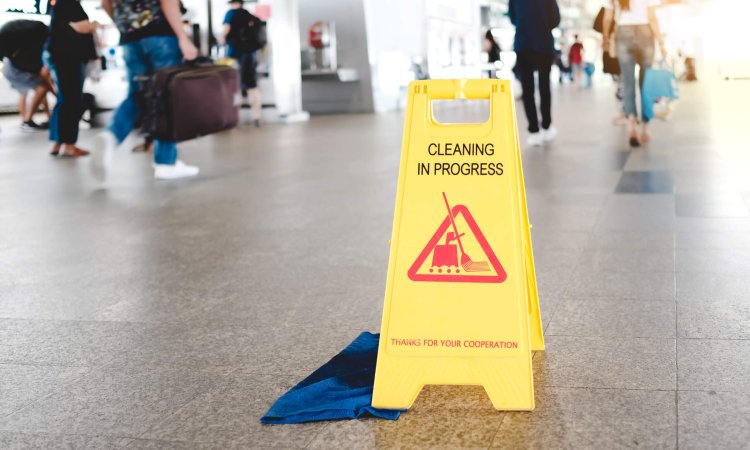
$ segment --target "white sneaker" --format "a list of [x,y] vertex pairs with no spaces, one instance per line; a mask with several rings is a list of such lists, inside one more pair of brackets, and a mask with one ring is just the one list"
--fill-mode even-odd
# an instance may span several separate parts
[[100,182],[104,182],[111,167],[114,155],[114,152],[118,145],[115,137],[110,131],[103,131],[96,136],[93,151],[90,158],[92,175]]
[[178,159],[174,165],[162,164],[154,164],[155,174],[155,179],[168,180],[196,176],[199,172],[199,167],[188,165]]
[[527,146],[532,147],[538,147],[543,145],[544,139],[542,133],[538,132],[534,133],[530,133],[527,140]]
[[558,132],[556,128],[557,127],[551,126],[547,129],[543,129],[541,132],[544,141],[547,142],[551,141],[555,139],[558,133]]

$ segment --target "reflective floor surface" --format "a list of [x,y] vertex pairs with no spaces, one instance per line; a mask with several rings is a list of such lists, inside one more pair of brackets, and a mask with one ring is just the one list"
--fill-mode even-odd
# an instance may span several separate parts
[[[379,330],[403,120],[400,114],[313,117],[309,123],[245,128],[182,145],[184,160],[201,166],[197,179],[158,183],[151,178],[149,156],[120,151],[111,183],[100,189],[88,175],[86,161],[61,161],[48,157],[45,136],[19,133],[15,117],[0,120],[0,448],[181,449],[268,448],[747,448],[750,437],[750,163],[746,106],[750,82],[682,85],[682,99],[670,121],[654,123],[652,143],[642,149],[629,150],[624,129],[611,123],[617,109],[611,86],[582,91],[566,86],[554,88],[554,120],[561,133],[555,144],[523,152],[547,350],[533,357],[537,406],[535,412],[496,412],[480,387],[429,386],[398,422],[363,420],[288,426],[262,426],[257,420],[277,397],[346,346],[362,330]],[[92,145],[92,131],[83,131],[81,146]]]

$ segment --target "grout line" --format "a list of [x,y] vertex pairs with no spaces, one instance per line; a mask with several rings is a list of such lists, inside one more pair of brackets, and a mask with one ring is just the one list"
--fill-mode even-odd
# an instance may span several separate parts
[[[679,449],[679,402],[678,398],[679,386],[678,340],[679,334],[679,325],[678,293],[676,264],[677,248],[677,233],[673,232],[673,266],[675,271],[673,284],[674,290],[675,331],[675,341],[674,345],[675,365],[675,418],[675,437],[676,449]],[[676,200],[675,202],[675,209],[676,207]]]
[[238,368],[234,368],[225,374],[220,376],[221,380],[217,381],[224,384],[223,386],[219,385],[202,390],[198,392],[193,396],[186,400],[182,405],[177,408],[170,414],[168,414],[147,428],[134,439],[143,439],[150,440],[147,438],[143,438],[143,436],[161,425],[166,423],[181,412],[189,405],[198,398],[212,392],[222,393],[230,388],[226,383],[227,379],[238,370]]
[[321,426],[317,433],[315,433],[310,437],[309,441],[305,444],[303,448],[305,449],[309,448],[318,436],[319,436],[333,424],[329,421],[327,422],[323,422],[323,426]]
[[[671,388],[669,389],[662,389],[632,388],[610,387],[604,387],[598,386],[599,387],[588,386],[570,386],[554,385],[540,384],[541,387],[559,389],[572,389],[593,390],[616,391],[626,391],[649,392],[676,392],[676,390]],[[711,392],[709,391],[698,391],[701,392]]]
[[487,450],[491,449],[495,441],[499,435],[502,428],[504,422],[508,414],[506,411],[501,411],[501,416],[497,430],[493,435],[491,439],[487,448]]
[[545,333],[545,336],[556,337],[576,338],[585,339],[594,339],[623,340],[630,339],[653,340],[676,340],[675,336],[622,336],[600,335],[587,335],[565,334],[549,334]]
[[95,370],[95,367],[87,366],[60,366],[66,368],[77,368],[86,369],[79,374],[70,376],[61,380],[56,383],[56,388],[47,393],[35,398],[33,398],[8,413],[0,415],[0,418],[7,418],[35,404],[37,404],[60,393],[58,388],[62,386],[69,386],[76,383],[81,379],[89,375],[92,370]]

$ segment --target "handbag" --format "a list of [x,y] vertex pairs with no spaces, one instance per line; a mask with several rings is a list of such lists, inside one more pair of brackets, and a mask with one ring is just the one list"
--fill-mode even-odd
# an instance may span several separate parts
[[618,59],[607,51],[603,51],[603,72],[606,74],[616,75],[620,75],[621,71]]
[[647,68],[645,72],[643,86],[641,94],[643,115],[651,119],[655,118],[654,109],[655,102],[666,100],[670,102],[679,99],[679,94],[676,77],[673,72],[667,65],[666,61],[662,60],[659,64],[657,68]]
[[603,26],[604,16],[606,8],[602,7],[601,7],[595,19],[592,27],[594,31],[601,33],[603,33]]

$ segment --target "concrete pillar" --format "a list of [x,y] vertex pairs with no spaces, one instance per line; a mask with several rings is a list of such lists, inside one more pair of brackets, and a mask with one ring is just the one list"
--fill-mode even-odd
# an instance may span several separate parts
[[267,2],[271,7],[271,17],[268,23],[267,32],[271,55],[271,76],[273,80],[275,101],[280,120],[291,122],[309,120],[309,114],[302,109],[301,82],[300,30],[299,23],[298,0],[271,0]]

